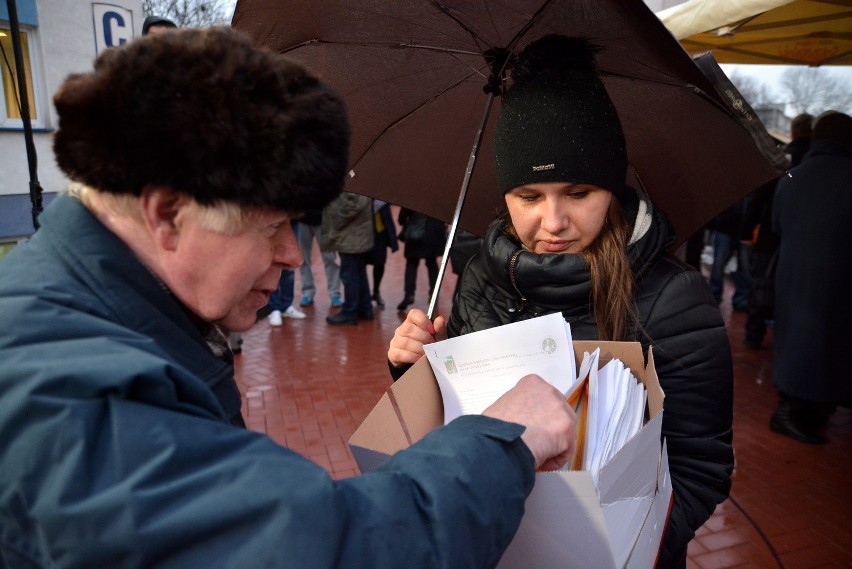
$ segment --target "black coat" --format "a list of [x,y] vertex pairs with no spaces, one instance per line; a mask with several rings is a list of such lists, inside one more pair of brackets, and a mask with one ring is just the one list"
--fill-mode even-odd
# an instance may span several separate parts
[[776,274],[776,301],[774,339],[774,383],[785,393],[807,400],[828,403],[852,401],[852,374],[847,356],[852,340],[852,295],[848,292],[852,278],[852,164],[852,151],[826,141],[814,140],[803,162],[779,181],[774,200],[774,226],[781,239]]
[[404,245],[404,255],[406,259],[436,258],[442,255],[446,244],[446,236],[445,225],[443,222],[405,208],[401,208],[398,217],[398,222],[402,226],[417,217],[422,217],[426,218],[426,227],[425,238],[421,241],[407,241]]
[[[637,309],[644,334],[637,334],[647,355],[648,345],[654,345],[655,366],[665,395],[663,434],[667,440],[675,501],[658,567],[675,567],[685,558],[688,541],[729,493],[733,463],[732,436],[732,359],[727,335],[720,312],[701,274],[664,252],[671,241],[668,226],[661,214],[650,213],[650,217],[639,215],[638,219],[653,220],[644,236],[627,249],[635,269]],[[580,255],[539,255],[527,252],[519,253],[514,282],[508,272],[509,260],[520,248],[519,244],[501,231],[497,222],[489,230],[479,255],[471,260],[461,279],[448,327],[450,337],[554,312],[561,312],[570,324],[574,340],[593,340],[599,338],[594,317],[590,310],[590,281],[585,262]]]

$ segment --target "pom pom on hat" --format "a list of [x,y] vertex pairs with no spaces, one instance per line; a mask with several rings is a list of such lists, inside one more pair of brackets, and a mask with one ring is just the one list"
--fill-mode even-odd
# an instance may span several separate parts
[[529,44],[520,54],[513,70],[513,84],[506,93],[504,106],[497,124],[494,148],[498,185],[503,194],[526,183],[563,182],[591,184],[610,190],[620,199],[624,198],[627,163],[626,146],[622,128],[616,111],[598,75],[594,57],[601,49],[584,39],[551,34]]

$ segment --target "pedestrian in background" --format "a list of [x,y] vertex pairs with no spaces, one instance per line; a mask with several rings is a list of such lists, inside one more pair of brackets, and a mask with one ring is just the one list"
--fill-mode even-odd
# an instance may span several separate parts
[[372,275],[372,299],[379,308],[385,308],[385,303],[380,292],[380,286],[384,275],[387,258],[389,248],[392,254],[399,250],[396,227],[393,220],[390,205],[381,200],[374,199],[373,203],[375,232],[373,252],[367,263],[373,266]]
[[710,224],[713,253],[713,260],[710,273],[709,282],[710,289],[718,304],[723,303],[725,290],[726,270],[732,259],[736,259],[736,268],[731,275],[734,285],[734,292],[731,300],[732,308],[737,311],[747,311],[750,286],[748,270],[750,247],[746,244],[742,243],[740,239],[748,198],[741,200],[717,216]]
[[[741,240],[751,246],[750,265],[750,285],[748,305],[748,314],[745,326],[745,345],[752,349],[761,349],[766,334],[767,326],[766,322],[774,319],[775,295],[775,272],[779,242],[779,238],[772,224],[773,203],[777,181],[773,181],[755,191],[749,200],[744,216]],[[812,129],[813,115],[804,113],[795,117],[791,122],[791,142],[784,147],[790,162],[789,168],[797,167],[809,149]]]
[[371,198],[348,192],[343,192],[323,210],[322,223],[322,248],[339,253],[341,269],[340,274],[344,289],[344,301],[339,312],[325,318],[330,325],[356,325],[359,320],[372,320],[374,317],[366,266],[369,258],[372,253],[375,233]]
[[[299,269],[301,281],[301,295],[300,306],[304,307],[313,305],[317,289],[312,269],[313,249],[313,242],[322,243],[322,230],[321,226],[322,216],[322,210],[311,210],[304,213],[303,217],[296,223],[298,232],[298,240],[303,259]],[[340,268],[335,251],[325,251],[320,246],[320,254],[326,278],[328,296],[332,307],[340,307],[342,303],[340,292]]]
[[773,226],[780,239],[775,285],[776,290],[773,379],[779,391],[779,404],[770,421],[770,430],[809,444],[826,443],[825,428],[837,404],[852,404],[852,386],[848,353],[852,340],[852,296],[849,291],[852,280],[852,222],[852,117],[842,113],[829,111],[818,116],[814,121],[810,148],[800,164],[779,180],[773,202]]
[[446,242],[445,223],[420,213],[401,207],[398,217],[398,221],[401,227],[399,238],[404,244],[403,248],[406,261],[404,281],[404,297],[397,307],[398,311],[405,312],[414,302],[416,290],[418,267],[422,259],[427,270],[429,285],[428,297],[431,297],[438,276],[438,258],[442,255]]

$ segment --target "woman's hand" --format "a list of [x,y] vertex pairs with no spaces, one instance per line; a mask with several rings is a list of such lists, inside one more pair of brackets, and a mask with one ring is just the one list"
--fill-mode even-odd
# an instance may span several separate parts
[[389,346],[388,359],[395,368],[407,364],[413,364],[424,355],[423,345],[446,339],[446,319],[442,316],[438,316],[432,323],[421,309],[412,309],[408,313],[405,321],[397,328]]

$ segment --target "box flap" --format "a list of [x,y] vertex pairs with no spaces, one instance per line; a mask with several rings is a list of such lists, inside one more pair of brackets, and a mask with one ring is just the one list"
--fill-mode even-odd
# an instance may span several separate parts
[[645,377],[641,378],[646,388],[648,395],[648,405],[650,414],[652,417],[661,412],[664,408],[664,401],[665,395],[660,385],[654,364],[653,353],[653,345],[648,348],[648,362],[645,371]]
[[[355,446],[368,449],[389,456],[400,450],[407,448],[410,444],[402,425],[399,420],[391,402],[390,397],[386,392],[351,437],[349,441],[350,446]],[[359,463],[359,467],[363,473],[373,468],[366,469]]]
[[392,402],[396,405],[400,420],[410,439],[409,444],[416,442],[430,432],[443,425],[443,402],[434,375],[427,359],[424,357],[419,360],[396,382],[391,386]]
[[615,455],[601,470],[599,481],[600,500],[604,516],[613,546],[613,553],[617,567],[623,567],[628,559],[654,501],[660,462],[660,434],[662,414],[658,414]]
[[673,493],[667,456],[667,447],[665,441],[663,442],[657,486],[657,493],[647,519],[641,531],[627,565],[627,569],[642,569],[655,566],[661,545],[661,540],[668,521],[673,501]]
[[626,365],[639,380],[644,382],[645,372],[645,360],[640,343],[634,342],[590,341],[575,341],[573,343],[578,370],[583,356],[583,352],[591,352],[600,347],[599,368],[613,359],[619,359]]
[[526,503],[526,514],[515,537],[498,564],[498,569],[564,569],[568,568],[585,569],[607,569],[616,567],[610,548],[610,541],[590,473],[582,471],[540,473],[536,475],[536,484]]

